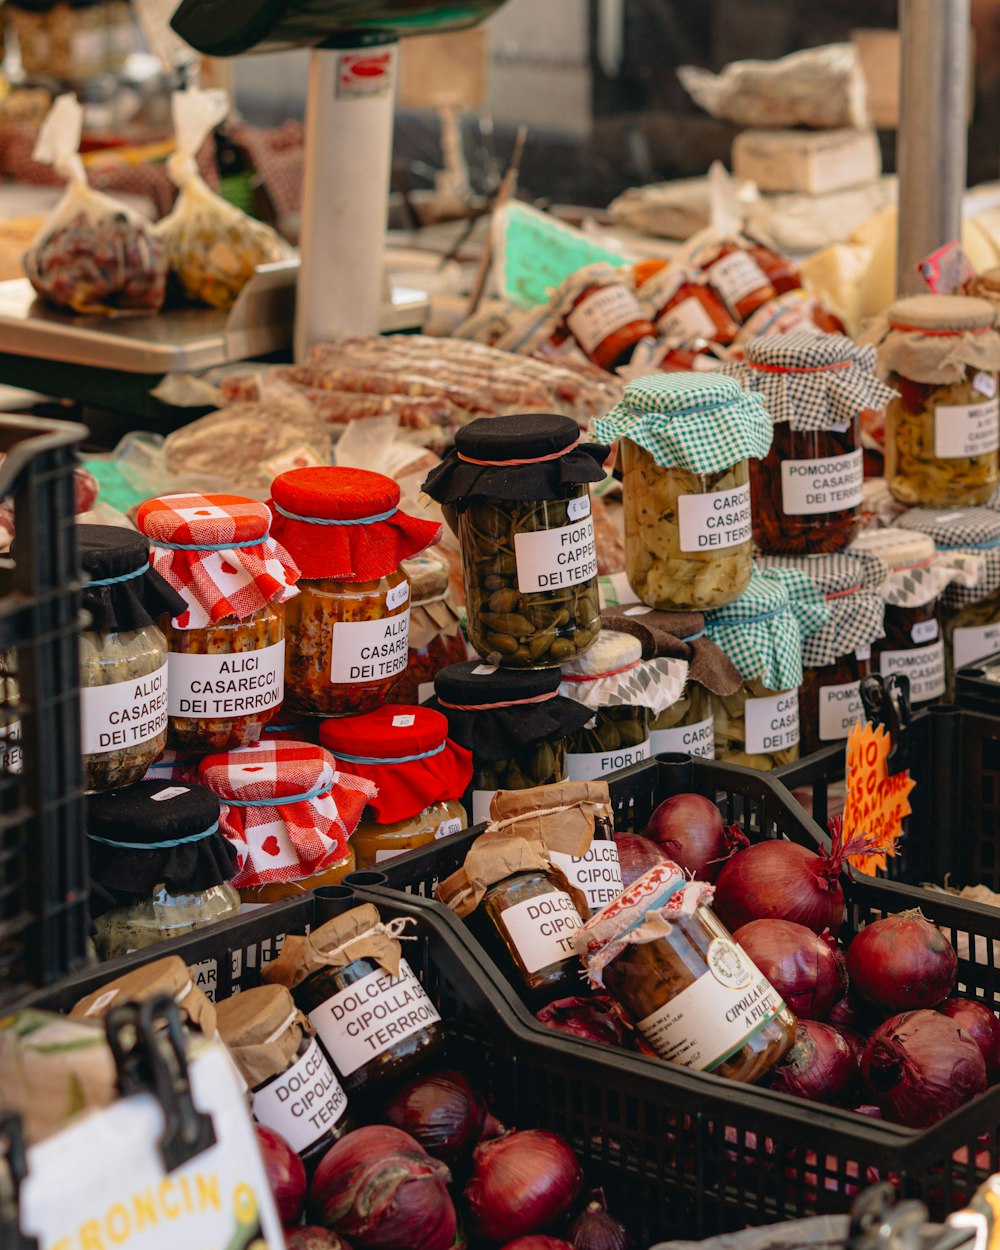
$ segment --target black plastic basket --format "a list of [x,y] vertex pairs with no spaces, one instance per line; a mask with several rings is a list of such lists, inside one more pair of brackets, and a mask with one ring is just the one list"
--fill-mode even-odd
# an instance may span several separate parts
[[0,1005],[31,987],[48,984],[79,965],[85,956],[88,930],[78,691],[80,600],[74,512],[75,447],[87,430],[78,424],[14,416],[0,418],[0,448],[7,456],[0,468],[0,496],[13,498],[16,534],[14,558],[0,557],[0,812]]
[[957,704],[961,707],[988,715],[1000,716],[1000,651],[957,670],[955,677],[955,695]]
[[[918,714],[906,732],[909,772],[918,784],[910,799],[913,809],[899,855],[888,860],[888,875],[904,882],[955,886],[982,884],[1000,892],[1000,718],[952,706],[936,705]],[[845,776],[845,753],[843,744],[825,749],[777,771],[789,789],[811,788],[811,811],[816,820],[825,825],[830,808],[840,800],[834,788]]]

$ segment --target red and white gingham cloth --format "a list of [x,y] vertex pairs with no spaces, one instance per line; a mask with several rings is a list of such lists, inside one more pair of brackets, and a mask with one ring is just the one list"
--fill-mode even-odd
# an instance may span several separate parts
[[[199,767],[199,781],[214,792],[221,801],[220,828],[237,853],[239,869],[232,883],[238,888],[298,880],[343,862],[348,853],[348,839],[353,833],[369,800],[377,794],[377,787],[366,779],[337,772],[332,755],[317,745],[279,740],[205,757]],[[234,800],[277,800],[265,806],[242,806]]]
[[[152,542],[151,564],[187,601],[189,608],[172,622],[177,629],[203,628],[233,615],[242,621],[271,602],[283,602],[297,594],[296,584],[301,574],[289,553],[269,533],[271,512],[263,503],[244,497],[229,495],[180,494],[151,499],[141,505],[136,518],[138,527]],[[174,550],[169,543],[201,548],[196,550]]]

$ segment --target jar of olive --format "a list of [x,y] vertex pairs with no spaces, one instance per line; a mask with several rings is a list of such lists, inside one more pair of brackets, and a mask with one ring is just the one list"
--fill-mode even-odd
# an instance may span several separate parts
[[475,420],[456,432],[455,445],[424,483],[424,491],[445,507],[446,516],[455,517],[462,553],[469,642],[489,664],[517,668],[547,667],[570,660],[590,648],[600,629],[597,559],[588,483],[602,481],[608,447],[580,443],[578,425],[569,418],[548,414],[520,414]]
[[796,1020],[780,996],[710,910],[712,886],[688,879],[677,865],[667,861],[649,870],[574,935],[573,946],[585,965],[591,986],[617,1001],[658,1056],[665,1061],[745,1083],[757,1082],[780,1060],[795,1040]]

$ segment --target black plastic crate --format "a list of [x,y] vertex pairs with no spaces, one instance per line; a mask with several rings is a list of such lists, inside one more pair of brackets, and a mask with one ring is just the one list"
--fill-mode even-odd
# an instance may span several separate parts
[[82,425],[20,416],[0,417],[0,449],[7,456],[0,468],[0,496],[13,498],[16,534],[13,558],[0,556],[0,824],[0,1006],[30,987],[48,984],[79,965],[85,957],[88,930],[78,692],[80,604],[73,479],[77,444],[88,432]]
[[[953,706],[936,705],[916,715],[907,732],[909,772],[918,785],[911,796],[912,811],[899,855],[888,860],[888,876],[917,885],[924,883],[956,886],[981,884],[1000,892],[1000,718]],[[803,798],[816,820],[826,826],[829,810],[840,806],[841,794],[838,787],[845,774],[845,751],[842,744],[825,749],[777,771],[789,789],[812,788]]]
[[961,707],[988,715],[1000,716],[1000,651],[974,663],[956,670],[955,681],[955,691],[956,703]]

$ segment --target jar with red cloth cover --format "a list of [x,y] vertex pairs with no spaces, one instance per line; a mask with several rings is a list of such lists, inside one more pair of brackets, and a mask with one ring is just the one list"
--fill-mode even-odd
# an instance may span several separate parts
[[220,828],[237,855],[238,871],[233,881],[245,903],[267,903],[323,885],[336,884],[354,865],[348,841],[357,827],[366,803],[374,797],[375,786],[361,777],[339,773],[331,756],[321,747],[312,744],[273,740],[235,751],[207,756],[198,769],[201,783],[212,790],[222,805]]
[[410,580],[412,604],[410,622],[408,663],[405,672],[400,675],[391,691],[392,701],[402,703],[422,703],[434,693],[434,679],[439,670],[467,659],[467,649],[461,626],[461,615],[453,605],[448,591],[449,569],[443,562],[432,557],[424,556],[404,562],[403,568]]
[[184,599],[188,608],[176,617],[161,617],[160,626],[168,642],[168,745],[176,750],[200,753],[233,749],[254,743],[283,700],[285,659],[285,603],[295,595],[299,572],[290,555],[269,533],[271,517],[268,508],[259,501],[232,495],[180,494],[147,500],[138,511],[136,524],[152,545],[151,565]]
[[382,474],[353,468],[311,467],[284,472],[272,482],[273,533],[286,546],[301,568],[300,593],[288,613],[289,645],[286,660],[287,701],[290,712],[315,716],[336,716],[368,711],[382,703],[407,664],[410,611],[410,583],[401,565],[437,541],[441,530],[439,523],[409,516],[399,509],[400,486]]
[[374,784],[378,791],[373,795],[352,839],[358,867],[366,868],[463,829],[467,824],[467,813],[460,801],[472,777],[472,753],[448,738],[448,722],[440,712],[421,706],[392,704],[356,717],[330,720],[321,725],[320,738],[344,773],[352,772]]

